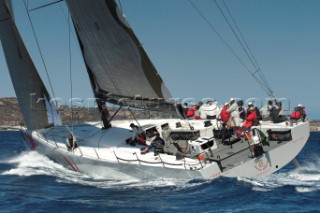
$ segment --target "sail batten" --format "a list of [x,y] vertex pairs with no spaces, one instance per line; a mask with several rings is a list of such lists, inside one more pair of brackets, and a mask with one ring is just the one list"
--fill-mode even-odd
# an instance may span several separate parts
[[0,22],[0,37],[10,76],[11,77],[15,92],[17,96],[20,108],[27,128],[33,130],[47,127],[53,125],[54,121],[58,120],[58,116],[54,105],[50,101],[50,96],[37,71],[19,33],[14,21],[10,7],[10,5],[7,0],[0,0],[0,20],[4,20]]
[[66,0],[75,28],[91,82],[92,87],[95,94],[110,98],[114,101],[118,101],[124,98],[135,100],[138,95],[144,100],[162,99],[169,104],[171,95],[140,43],[120,11],[115,1],[111,0],[97,0],[93,1],[81,0]]

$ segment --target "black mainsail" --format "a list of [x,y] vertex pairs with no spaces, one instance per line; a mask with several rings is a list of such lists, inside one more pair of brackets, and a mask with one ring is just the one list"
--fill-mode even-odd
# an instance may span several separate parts
[[11,9],[10,2],[6,0],[0,0],[0,38],[9,71],[22,114],[27,128],[31,130],[43,128],[47,127],[58,121],[58,116],[54,105],[50,101],[50,96],[37,71],[19,33],[14,21]]
[[158,108],[164,108],[170,105],[170,101],[171,95],[134,33],[122,14],[114,0],[96,0],[92,1],[86,0],[66,0],[75,28],[91,82],[96,97],[103,98],[108,102],[117,103],[121,105],[128,100],[129,105],[138,105],[152,110]]

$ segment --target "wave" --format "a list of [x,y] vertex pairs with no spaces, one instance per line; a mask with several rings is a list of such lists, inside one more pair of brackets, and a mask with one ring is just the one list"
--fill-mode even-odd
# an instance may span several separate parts
[[64,167],[50,160],[46,157],[34,151],[25,151],[27,152],[23,152],[19,155],[12,158],[6,160],[2,160],[1,164],[2,163],[11,164],[15,165],[15,168],[2,172],[1,176],[2,175],[10,175],[25,176],[44,175],[48,175],[50,176],[58,174],[60,172],[66,172]]
[[14,168],[4,171],[0,175],[14,175],[24,177],[37,176],[41,176],[39,175],[54,177],[56,178],[56,182],[70,184],[78,184],[82,185],[89,186],[106,189],[110,188],[114,189],[116,188],[120,190],[124,189],[128,189],[128,187],[135,188],[139,188],[139,190],[151,190],[157,188],[168,188],[172,187],[176,190],[195,187],[211,181],[204,180],[194,181],[181,179],[165,178],[143,181],[137,179],[127,180],[122,180],[106,179],[102,177],[98,176],[94,176],[76,172],[70,170],[42,155],[35,151],[26,151],[17,156],[6,160],[2,160],[0,163],[5,164],[10,164],[14,165]]
[[242,178],[238,178],[238,180],[252,185],[252,190],[257,191],[268,191],[287,186],[293,186],[297,192],[304,193],[312,192],[320,190],[320,176],[319,163],[319,159],[315,159],[316,162],[310,162],[306,165],[289,171],[284,172],[280,172],[258,179]]
[[238,181],[246,183],[250,186],[253,191],[269,191],[286,186],[291,186],[295,187],[296,191],[300,193],[306,193],[320,190],[320,173],[319,166],[320,158],[313,158],[313,162],[309,161],[307,165],[293,170],[287,171],[282,170],[279,172],[260,179],[240,178],[236,180],[221,181],[213,180],[193,180],[169,178],[162,178],[144,181],[135,179],[129,180],[122,180],[106,179],[102,177],[89,175],[72,171],[67,169],[61,165],[34,151],[29,151],[27,152],[23,152],[19,155],[10,159],[0,161],[0,163],[7,164],[12,164],[14,167],[1,173],[0,174],[1,175],[33,176],[42,175],[56,178],[56,182],[70,184],[77,184],[99,188],[107,189],[109,188],[121,190],[131,188],[137,188],[140,190],[150,190],[162,188],[169,188],[172,190],[181,190],[197,188],[209,185],[220,185],[233,183]]

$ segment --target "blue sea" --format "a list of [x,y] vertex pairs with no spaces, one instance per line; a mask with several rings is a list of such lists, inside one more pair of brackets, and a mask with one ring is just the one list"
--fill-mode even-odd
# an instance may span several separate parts
[[47,158],[33,151],[26,151],[20,132],[0,132],[0,212],[119,212],[123,213],[130,212],[241,212],[320,212],[320,133],[312,133],[305,147],[297,158],[301,165],[298,169],[292,165],[288,165],[277,173],[258,180],[242,178],[221,178],[213,180],[195,180],[157,179],[149,181],[122,181],[108,180],[77,173],[68,170]]

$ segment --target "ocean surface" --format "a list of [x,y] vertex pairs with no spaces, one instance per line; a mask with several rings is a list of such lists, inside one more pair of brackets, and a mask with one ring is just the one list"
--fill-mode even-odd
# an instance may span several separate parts
[[0,212],[119,212],[123,213],[140,212],[251,212],[320,212],[320,133],[312,133],[306,145],[297,158],[302,167],[296,169],[291,163],[277,173],[258,180],[242,178],[221,178],[214,180],[197,180],[157,179],[149,181],[123,181],[107,180],[70,171],[34,151],[27,151],[25,147],[19,132],[0,132]]

